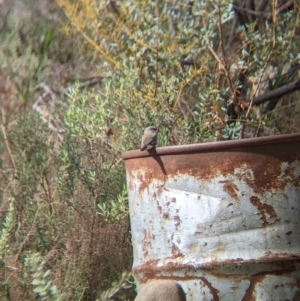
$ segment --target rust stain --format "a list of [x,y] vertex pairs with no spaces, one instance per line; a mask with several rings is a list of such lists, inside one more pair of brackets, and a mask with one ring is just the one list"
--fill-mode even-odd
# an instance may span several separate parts
[[[204,276],[189,275],[189,270],[194,271],[198,269],[206,270],[200,267],[170,262],[164,266],[158,266],[158,260],[153,260],[132,269],[138,283],[145,283],[151,279],[172,279],[178,281],[201,280],[210,289],[214,301],[219,300],[219,292]],[[293,274],[297,269],[294,261],[277,261],[265,267],[268,271],[262,271],[252,275],[245,275],[241,274],[231,275],[220,273],[220,262],[218,262],[216,266],[210,266],[207,270],[220,280],[224,278],[229,279],[233,278],[243,280],[249,280],[249,285],[242,300],[240,301],[255,301],[253,293],[256,285],[265,279],[266,276],[271,275],[283,276],[287,274]],[[241,264],[249,267],[256,263],[255,261],[251,262],[245,262],[245,261],[237,265],[239,268]],[[290,285],[295,287],[300,288],[300,279],[295,279],[295,282]],[[185,271],[182,276],[178,276],[178,271]],[[299,291],[294,294],[295,297],[299,296]],[[227,262],[225,265],[231,266],[231,262]],[[290,301],[297,301],[300,299],[293,299]],[[177,276],[174,276],[175,271]],[[168,274],[164,276],[161,274]]]
[[169,218],[169,214],[170,213],[167,212],[163,213],[163,217],[164,219],[168,219]]
[[263,281],[265,279],[265,275],[255,275],[250,277],[250,284],[246,291],[246,292],[242,300],[240,301],[255,301],[256,299],[254,295],[253,294],[256,284]]
[[[235,260],[217,261],[213,261],[209,263],[192,265],[179,263],[172,261],[172,258],[169,258],[171,261],[167,264],[163,266],[158,266],[159,260],[151,260],[146,262],[141,265],[133,268],[134,275],[138,277],[141,275],[145,275],[145,279],[150,279],[159,278],[162,272],[165,274],[172,274],[176,271],[184,270],[186,271],[190,270],[193,271],[197,270],[208,271],[212,272],[216,275],[220,276],[220,267],[231,266],[236,265],[238,268],[242,265],[248,267],[258,263],[258,260],[245,260],[240,258]],[[300,256],[297,256],[294,258],[287,254],[286,257],[273,257],[269,258],[267,257],[259,259],[259,264],[260,263],[270,264],[266,273],[278,275],[282,275],[286,273],[293,273],[296,269],[296,264],[300,262]],[[194,279],[195,275],[190,278],[187,276],[183,279]],[[244,275],[245,277],[248,275]]]
[[152,243],[153,238],[154,240],[154,236],[149,234],[149,232],[145,229],[142,230],[143,234],[143,240],[142,247],[143,253],[143,257],[146,258],[148,254],[148,250],[151,249]]
[[[175,197],[168,200],[165,211],[159,201],[160,194],[166,189],[165,184],[170,178],[175,180],[186,175],[204,184],[220,176],[226,181],[220,181],[219,185],[232,199],[226,207],[235,205],[235,200],[239,200],[240,195],[246,196],[259,213],[263,227],[281,221],[270,198],[266,203],[262,202],[265,198],[264,194],[269,195],[278,193],[283,196],[282,202],[289,204],[288,196],[284,195],[291,185],[300,186],[299,168],[300,160],[300,134],[291,139],[282,137],[274,140],[265,139],[272,144],[261,143],[262,140],[256,139],[231,143],[217,143],[212,146],[192,146],[158,149],[150,154],[138,152],[134,156],[125,155],[127,175],[129,179],[129,189],[135,190],[139,194],[149,191],[149,202],[158,208],[159,214],[158,219],[170,219],[174,222],[177,230],[181,222],[178,212],[170,217],[167,210],[175,204],[179,199]],[[177,243],[172,245],[172,253],[170,257],[151,260],[147,259],[148,250],[152,248],[153,237],[147,229],[152,225],[145,225],[142,252],[139,256],[144,256],[141,265],[132,269],[138,281],[143,282],[150,279],[159,279],[163,275],[169,280],[180,271],[186,272],[182,277],[176,276],[180,280],[185,281],[190,277],[200,280],[209,287],[214,301],[219,300],[219,291],[205,277],[189,276],[188,271],[194,272],[198,269],[210,273],[222,274],[220,267],[236,265],[237,271],[241,265],[252,266],[258,263],[262,265],[267,271],[251,275],[238,275],[249,280],[250,284],[242,301],[254,301],[255,285],[264,280],[265,276],[271,274],[280,275],[294,269],[300,262],[300,254],[266,252],[263,256],[257,259],[249,260],[242,258],[227,260],[216,259],[206,263],[198,264],[183,264],[173,259],[183,256],[178,246],[182,247],[180,239],[177,239]],[[242,185],[249,187],[245,191],[230,180],[235,177]],[[292,236],[293,232],[288,229],[283,234]],[[294,296],[294,301],[299,300],[299,293]],[[205,248],[205,241],[202,246],[195,245],[199,248]],[[300,279],[295,285],[300,286]],[[161,259],[165,263],[161,267]],[[290,210],[298,210],[296,207]]]
[[262,222],[263,220],[263,226],[269,225],[274,223],[280,221],[280,219],[277,214],[273,207],[271,205],[264,203],[263,204],[257,196],[251,196],[250,198],[250,202],[259,210],[261,217]]
[[160,214],[162,214],[162,208],[159,203],[160,202],[156,201],[157,207]]
[[[253,295],[256,284],[261,282],[269,275],[276,275],[278,276],[285,275],[288,273],[293,273],[296,269],[295,265],[290,263],[282,262],[277,262],[274,266],[274,267],[278,266],[280,268],[270,271],[263,271],[258,273],[254,275],[250,275],[250,284],[242,300],[240,301],[254,301],[256,300],[254,295]],[[300,288],[299,283],[300,285],[300,280],[295,282],[296,286],[296,287]]]
[[129,181],[129,185],[128,186],[129,190],[131,190],[132,191],[134,187],[134,182],[131,178]]
[[[175,215],[173,218],[175,222],[176,231],[177,229],[178,231],[178,228],[180,225],[182,221],[179,215]],[[176,209],[177,213],[178,213],[178,212]]]
[[[295,171],[297,164],[291,165],[292,162],[300,161],[300,156],[299,152],[300,144],[300,134],[298,140],[288,143],[281,143],[273,145],[257,145],[254,143],[245,147],[222,149],[220,144],[219,149],[210,150],[209,152],[189,153],[182,153],[164,154],[154,153],[153,156],[143,156],[132,159],[128,158],[125,163],[129,178],[139,180],[139,193],[141,193],[154,181],[164,184],[169,177],[173,178],[187,174],[200,180],[209,181],[220,175],[234,175],[251,187],[255,193],[260,194],[276,189],[284,190],[286,185],[292,183],[296,185],[300,185],[300,181],[299,176]],[[235,186],[225,183],[224,188],[231,195],[235,198],[239,197]],[[162,172],[160,165],[156,162],[158,156],[164,165],[164,172]],[[288,165],[282,173],[282,161]],[[251,175],[246,171],[251,169]],[[276,145],[276,152],[273,151]],[[237,175],[237,170],[241,171]]]
[[[140,193],[146,189],[147,189],[148,185],[147,181],[143,179],[145,178],[143,176],[139,171],[137,174],[137,178],[140,182],[139,186],[138,188]],[[135,179],[133,178],[131,177],[131,179]]]
[[177,216],[174,216],[174,218],[176,230],[178,230],[178,228],[180,225],[182,221],[181,220],[179,215],[175,215]]
[[209,289],[213,297],[213,301],[219,301],[219,295],[218,297],[219,290],[218,290],[214,287],[212,285],[207,279],[203,277],[199,277],[199,278]]
[[224,191],[228,193],[231,197],[237,200],[239,200],[238,194],[237,191],[239,191],[238,187],[231,181],[221,181],[218,183],[224,183],[223,188]]
[[172,254],[174,257],[175,258],[179,257],[183,257],[183,255],[180,251],[178,247],[173,243],[172,244]]
[[295,283],[296,281],[295,285],[298,289],[295,293],[293,297],[292,301],[296,301],[300,300],[300,279],[296,279]]

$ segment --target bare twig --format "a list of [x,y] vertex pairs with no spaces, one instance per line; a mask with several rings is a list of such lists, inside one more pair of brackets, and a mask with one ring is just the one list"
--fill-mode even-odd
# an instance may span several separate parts
[[269,15],[269,14],[259,11],[255,11],[241,7],[236,5],[232,5],[233,9],[234,9],[241,12],[245,12],[251,15],[257,16],[260,17],[258,16],[263,16],[268,17]]
[[282,96],[296,90],[300,90],[300,79],[296,80],[279,88],[273,90],[263,95],[261,95],[257,97],[252,100],[252,105],[258,105],[269,100],[275,99],[278,98],[278,101],[281,96]]
[[[250,10],[254,11],[255,9],[255,0],[250,0],[249,2],[249,6]],[[250,19],[252,23],[254,20],[254,19],[253,15],[250,15]]]
[[270,0],[261,0],[258,5],[257,7],[257,11],[261,12],[264,11],[269,1]]
[[221,24],[221,16],[220,7],[218,10],[218,16],[219,20],[218,25],[218,30],[221,47],[223,62],[224,62],[223,65],[226,76],[227,81],[230,88],[233,94],[233,101],[236,106],[238,102],[238,101],[236,97],[235,87],[234,86],[229,73],[228,69],[228,65],[227,63],[225,50],[224,46],[224,42]]
[[44,102],[45,98],[49,95],[53,101],[56,97],[55,93],[51,90],[49,86],[48,87],[45,83],[41,83],[35,87],[37,88],[35,89],[42,89],[45,91],[37,100],[33,105],[32,108],[38,112],[41,118],[44,122],[48,124],[48,126],[52,131],[56,132],[58,137],[60,141],[63,141],[63,135],[64,129],[63,129],[58,125],[59,121],[54,118],[47,108]]
[[224,64],[212,48],[208,43],[207,46],[211,53],[218,62],[222,67],[222,68],[224,71],[229,85],[232,92],[234,93],[234,89],[232,85],[232,82],[227,79],[231,77],[230,76],[229,73]]
[[156,8],[157,20],[156,24],[157,28],[156,33],[156,49],[155,66],[155,73],[154,90],[153,97],[155,98],[157,94],[158,78],[158,61],[159,43],[159,38],[160,20],[160,15],[158,2],[156,0]]
[[31,226],[26,236],[21,244],[19,248],[19,250],[15,257],[14,262],[14,264],[15,266],[22,252],[25,245],[31,234],[32,233],[35,226],[36,221],[39,209],[37,209],[35,213],[33,221]]
[[294,1],[288,1],[288,2],[284,4],[277,10],[277,14],[281,13],[283,11],[288,9],[292,6],[294,5]]
[[104,77],[98,76],[100,77],[94,77],[87,80],[79,84],[78,87],[80,89],[100,83],[103,81]]
[[[232,8],[237,11],[241,12],[245,12],[253,16],[262,17],[269,19],[272,17],[272,14],[264,12],[265,7],[262,8],[262,6],[255,11],[256,10],[249,9],[236,5],[232,5]],[[289,1],[283,5],[276,11],[276,15],[277,15],[293,6],[294,2],[295,1]],[[261,1],[264,2],[261,4],[265,4],[265,1]]]
[[227,45],[228,45],[229,48],[233,43],[236,30],[236,29],[238,22],[238,17],[235,15],[234,21],[233,21],[229,36]]
[[1,127],[5,143],[7,149],[13,165],[14,167],[15,172],[17,171],[17,167],[15,162],[14,157],[11,150],[7,137],[7,134],[6,129],[4,125],[6,122],[5,113],[3,108],[1,108],[2,118],[2,122]]
[[[273,20],[272,35],[272,47],[269,53],[262,70],[258,83],[254,92],[253,97],[254,98],[255,98],[257,94],[261,84],[264,73],[272,55],[276,44],[276,12],[277,0],[274,0],[274,2],[272,2],[272,16]],[[253,99],[252,99],[250,103],[249,107],[246,114],[246,119],[248,116],[250,111],[253,104]],[[263,0],[262,0],[260,4],[262,4]]]
[[171,14],[172,14],[173,8],[171,3],[169,2],[167,2],[168,21],[168,25],[169,31],[171,34],[171,35],[175,36],[176,34],[176,24],[175,26],[174,21]]

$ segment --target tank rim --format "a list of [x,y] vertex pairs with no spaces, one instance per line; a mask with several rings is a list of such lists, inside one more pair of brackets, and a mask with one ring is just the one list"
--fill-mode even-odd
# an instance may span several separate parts
[[198,153],[202,153],[214,151],[221,151],[231,149],[248,147],[261,145],[274,144],[279,144],[300,141],[300,133],[293,134],[285,134],[281,135],[269,136],[254,138],[248,138],[236,140],[232,140],[213,142],[209,142],[192,144],[172,146],[163,147],[159,147],[155,149],[150,150],[141,152],[140,150],[132,150],[122,153],[122,157],[124,160],[153,156],[160,156],[181,154]]

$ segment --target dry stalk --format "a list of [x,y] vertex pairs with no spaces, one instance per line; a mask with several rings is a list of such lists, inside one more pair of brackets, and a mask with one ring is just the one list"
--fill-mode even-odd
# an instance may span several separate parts
[[[277,0],[273,0],[275,1],[272,1],[272,17],[273,21],[272,34],[272,47],[269,53],[262,70],[258,83],[255,90],[251,101],[246,114],[245,117],[247,118],[252,107],[253,103],[253,99],[256,97],[261,84],[264,73],[272,55],[276,44],[276,12]],[[265,1],[261,1],[262,4]]]
[[37,100],[33,105],[32,108],[39,113],[40,116],[43,121],[48,124],[49,129],[57,133],[57,136],[61,143],[62,142],[64,138],[63,133],[64,133],[64,129],[63,128],[59,126],[59,121],[52,116],[52,115],[47,108],[44,101],[47,96],[50,96],[52,100],[56,100],[56,96],[54,92],[45,83],[41,83],[34,88],[36,89],[42,89],[45,91]]
[[7,150],[11,159],[12,163],[14,167],[14,171],[16,172],[17,171],[17,167],[15,162],[14,157],[11,150],[7,137],[7,134],[6,129],[4,125],[6,122],[5,113],[3,108],[1,108],[2,118],[2,122],[1,127],[5,143]]

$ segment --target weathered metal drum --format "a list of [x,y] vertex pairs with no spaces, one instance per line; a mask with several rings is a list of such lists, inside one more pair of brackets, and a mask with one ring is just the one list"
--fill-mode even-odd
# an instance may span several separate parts
[[177,281],[184,290],[187,300],[258,301],[300,300],[300,134],[292,134],[269,137],[159,148],[150,152],[130,151],[123,154],[126,165],[134,259],[133,271],[139,287],[153,279],[171,279]]

